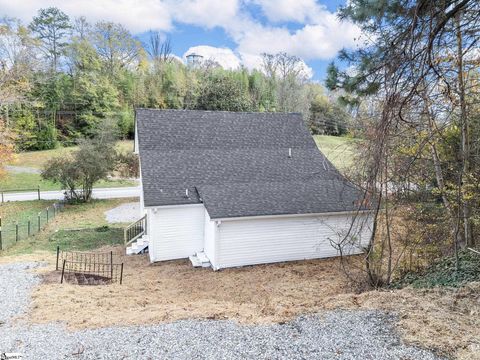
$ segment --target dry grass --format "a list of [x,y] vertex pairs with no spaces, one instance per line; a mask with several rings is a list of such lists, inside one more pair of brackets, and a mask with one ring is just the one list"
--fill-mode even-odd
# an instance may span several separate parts
[[31,310],[26,317],[31,323],[65,322],[70,329],[92,328],[116,325],[135,325],[174,321],[181,319],[232,319],[242,323],[266,323],[287,321],[301,314],[337,309],[379,309],[393,312],[399,315],[398,329],[407,342],[433,349],[460,359],[480,359],[480,283],[473,283],[461,289],[443,289],[421,290],[411,288],[388,291],[369,291],[359,294],[355,293],[349,288],[336,259],[315,260],[230,269],[214,272],[209,269],[193,269],[187,260],[172,261],[151,265],[147,256],[123,257],[122,247],[113,248],[125,263],[124,285],[94,286],[79,286],[68,284],[59,285],[59,273],[53,272],[54,256],[50,253],[40,253],[22,256],[14,261],[29,261],[38,260],[51,262],[49,269],[39,270],[45,281],[33,291]]
[[189,318],[232,319],[247,323],[262,323],[288,320],[297,315],[318,310],[323,307],[323,296],[328,297],[347,291],[347,285],[339,270],[335,260],[320,260],[230,269],[214,272],[209,269],[193,269],[187,260],[173,261],[150,265],[147,256],[124,257],[125,266],[124,285],[82,287],[68,284],[58,284],[59,275],[48,275],[45,283],[37,288],[33,294],[32,310],[28,317],[33,322],[65,321],[70,328],[99,327],[114,325],[127,325],[153,323]]
[[326,302],[326,309],[342,308],[357,309],[379,309],[393,312],[399,315],[398,328],[404,340],[427,348],[431,348],[447,355],[451,355],[459,359],[480,359],[480,283],[472,283],[460,289],[418,289],[408,288],[390,291],[370,291],[359,294],[342,294],[334,297]]

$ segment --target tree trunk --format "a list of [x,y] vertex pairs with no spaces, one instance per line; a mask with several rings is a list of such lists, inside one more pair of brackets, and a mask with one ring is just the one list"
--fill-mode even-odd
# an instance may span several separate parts
[[[463,41],[461,29],[461,13],[459,12],[455,18],[456,26],[457,58],[457,67],[458,77],[457,79],[458,93],[460,105],[460,113],[461,143],[462,180],[469,173],[470,169],[470,157],[469,134],[469,128],[465,97],[465,86],[463,73],[464,69],[463,62]],[[462,190],[461,197],[463,216],[464,232],[465,242],[467,246],[473,246],[473,240],[471,232],[471,214],[469,201],[465,199],[465,197]],[[463,191],[463,180],[459,183]]]
[[427,125],[430,141],[429,141],[434,170],[438,188],[441,194],[442,202],[448,214],[452,234],[452,238],[456,249],[460,241],[458,225],[456,219],[457,215],[452,207],[450,202],[447,198],[443,173],[441,162],[438,153],[435,140],[435,135],[437,131],[435,124],[435,120],[431,112],[427,94],[423,90],[422,95],[424,103],[427,120]]

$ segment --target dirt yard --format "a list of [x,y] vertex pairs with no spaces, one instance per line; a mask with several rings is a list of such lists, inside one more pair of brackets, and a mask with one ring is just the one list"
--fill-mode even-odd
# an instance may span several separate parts
[[[426,290],[408,289],[389,291],[372,291],[356,294],[349,288],[336,259],[316,260],[230,269],[215,272],[209,269],[195,269],[186,261],[173,261],[150,265],[147,256],[121,257],[125,264],[124,285],[80,286],[68,284],[59,284],[59,273],[53,272],[55,258],[52,254],[44,252],[17,257],[14,261],[46,261],[50,263],[49,269],[40,270],[45,281],[33,291],[31,309],[26,319],[32,323],[65,322],[70,329],[92,328],[118,325],[149,324],[174,321],[180,319],[233,319],[243,323],[266,323],[287,321],[298,315],[334,309],[378,309],[392,311],[399,315],[398,328],[404,339],[411,343],[452,355],[460,359],[480,359],[480,282],[457,290]],[[121,256],[122,248],[116,246],[115,251]],[[1,262],[7,262],[9,258],[3,258]]]

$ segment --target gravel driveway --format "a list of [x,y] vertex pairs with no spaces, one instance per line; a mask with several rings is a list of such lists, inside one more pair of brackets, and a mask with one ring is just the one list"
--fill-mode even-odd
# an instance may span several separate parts
[[[440,359],[428,351],[402,344],[394,329],[395,317],[378,311],[332,311],[321,315],[304,316],[286,324],[246,326],[231,321],[197,320],[187,320],[166,324],[146,326],[115,327],[69,332],[61,324],[27,325],[8,320],[0,328],[0,352],[11,351],[24,353],[25,359],[208,359],[420,359]],[[34,274],[25,271],[35,264],[16,264],[12,265],[0,265],[0,290],[2,295],[0,299],[0,318],[9,319],[24,312],[30,288],[38,282]]]
[[131,223],[141,218],[140,206],[140,202],[134,202],[132,203],[128,203],[120,205],[116,207],[105,212],[106,220],[110,223]]

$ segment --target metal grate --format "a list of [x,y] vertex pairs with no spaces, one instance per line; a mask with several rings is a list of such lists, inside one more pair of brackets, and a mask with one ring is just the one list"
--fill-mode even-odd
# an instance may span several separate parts
[[57,246],[57,255],[56,270],[62,270],[61,283],[66,282],[81,285],[99,285],[117,283],[122,284],[123,280],[123,263],[114,263],[114,256],[113,252],[105,252],[101,253],[91,252],[84,252],[62,251]]

